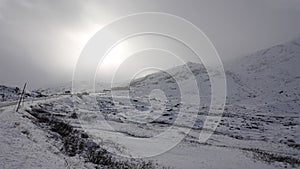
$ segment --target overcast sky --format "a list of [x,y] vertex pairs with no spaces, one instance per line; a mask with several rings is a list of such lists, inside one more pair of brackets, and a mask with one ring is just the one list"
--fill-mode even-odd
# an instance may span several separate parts
[[82,49],[89,38],[110,21],[119,17],[138,12],[165,12],[180,16],[190,21],[201,29],[211,40],[217,49],[223,61],[228,62],[234,58],[243,56],[264,48],[300,37],[300,0],[191,0],[187,1],[181,0],[114,0],[98,0],[96,1],[88,0],[0,0],[0,54],[1,58],[0,65],[0,84],[15,86],[19,86],[26,82],[33,88],[44,86],[48,84],[52,84],[71,81],[73,69]]

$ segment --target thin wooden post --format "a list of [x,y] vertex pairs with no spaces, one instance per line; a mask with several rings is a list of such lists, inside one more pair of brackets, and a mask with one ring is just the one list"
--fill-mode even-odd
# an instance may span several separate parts
[[3,85],[2,90],[2,100],[4,103],[5,100],[4,87]]
[[19,109],[23,98],[23,94],[24,95],[27,83],[25,83],[23,89],[23,90],[19,99],[18,104],[16,111],[17,113]]

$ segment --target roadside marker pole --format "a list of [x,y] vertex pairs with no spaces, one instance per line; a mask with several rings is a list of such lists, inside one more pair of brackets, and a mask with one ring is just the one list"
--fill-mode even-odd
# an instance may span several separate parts
[[23,94],[24,95],[27,84],[28,83],[25,83],[23,89],[23,90],[19,99],[18,104],[16,111],[17,113],[19,109],[23,98]]

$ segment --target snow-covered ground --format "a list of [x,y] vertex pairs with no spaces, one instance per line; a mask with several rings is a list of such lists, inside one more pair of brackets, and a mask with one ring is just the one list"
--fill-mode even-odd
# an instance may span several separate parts
[[[0,140],[0,147],[1,151],[0,156],[0,164],[1,168],[6,169],[19,169],[23,168],[30,169],[50,169],[55,168],[59,169],[72,168],[94,168],[94,165],[88,163],[84,163],[84,161],[78,157],[70,157],[66,156],[60,151],[59,146],[60,142],[56,142],[55,140],[51,138],[52,136],[51,132],[43,130],[37,125],[33,123],[34,119],[32,116],[25,111],[25,108],[33,104],[37,104],[42,102],[45,103],[43,99],[42,101],[38,101],[25,103],[24,108],[20,112],[15,112],[15,105],[0,107],[0,131],[1,135]],[[56,99],[48,99],[49,103]]]
[[[231,169],[250,168],[298,168],[300,164],[300,66],[300,39],[270,48],[242,58],[226,68],[227,88],[227,101],[222,119],[216,130],[206,143],[198,142],[200,132],[207,117],[211,99],[211,88],[209,78],[204,67],[200,64],[190,63],[162,72],[155,73],[131,82],[129,92],[127,87],[117,88],[110,93],[100,94],[82,93],[78,94],[61,96],[44,101],[27,102],[19,113],[13,113],[14,106],[7,106],[0,108],[1,124],[1,149],[0,160],[2,168],[82,168],[95,167],[95,162],[105,168],[105,162],[87,158],[91,153],[86,143],[91,142],[108,151],[109,156],[121,160],[127,159],[113,154],[119,154],[127,156],[132,156],[145,154],[150,157],[132,163],[144,163],[150,160],[154,161],[150,168],[157,168],[161,166],[176,168],[214,169],[225,168]],[[52,129],[62,122],[71,126],[73,135],[62,136],[63,132]],[[70,137],[79,140],[83,148],[68,149],[71,147],[65,145]],[[174,129],[174,138],[162,137],[151,140],[151,138],[167,131],[170,127]],[[61,87],[54,89],[40,89],[46,93],[62,93],[71,89],[66,87]],[[188,89],[184,93],[189,96],[183,101],[179,82]],[[195,106],[195,95],[199,91],[201,101],[199,107]],[[161,148],[163,153],[154,156],[150,156],[155,152],[156,148]],[[191,86],[191,81],[195,78],[198,86],[197,90]],[[177,143],[175,136],[183,139],[174,147],[168,143]],[[161,147],[152,147],[151,141],[160,143]],[[88,137],[74,137],[86,133]],[[186,133],[188,128],[192,128],[190,132]],[[120,163],[113,164],[120,167]],[[138,145],[130,140],[137,141]],[[128,94],[131,99],[126,99]],[[106,128],[108,123],[111,128]],[[76,146],[79,141],[74,141]],[[70,157],[70,152],[75,153]],[[166,147],[169,151],[163,151]],[[54,137],[58,135],[62,137]]]

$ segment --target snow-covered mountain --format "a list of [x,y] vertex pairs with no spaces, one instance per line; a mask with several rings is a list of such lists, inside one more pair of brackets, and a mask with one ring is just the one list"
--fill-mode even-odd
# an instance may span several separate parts
[[101,83],[99,82],[94,85],[87,82],[80,82],[75,84],[73,89],[77,91],[72,91],[72,82],[68,82],[70,83],[56,84],[58,85],[52,85],[49,87],[40,88],[34,91],[47,95],[52,95],[65,94],[69,94],[72,92],[78,92],[76,93],[83,92],[94,92],[93,90],[95,86],[95,92],[97,92],[99,93],[104,91],[105,90],[110,88],[110,85],[106,83]]
[[229,128],[219,128],[220,131],[228,133],[237,133],[247,139],[262,140],[269,142],[287,145],[289,147],[296,147],[299,156],[300,137],[299,133],[300,107],[300,55],[300,37],[296,40],[259,51],[251,55],[238,59],[230,65],[226,72],[228,92],[227,105],[222,124],[230,126]]
[[[22,92],[22,90],[18,87],[10,87],[2,85],[0,85],[0,102],[5,102],[14,101],[18,100]],[[25,93],[24,98],[32,98],[43,97],[45,96],[36,91],[33,91],[25,90]]]
[[15,100],[17,100],[22,91],[19,91],[21,90],[17,87],[9,87],[1,85],[0,88],[1,94],[0,92],[1,98],[0,97],[1,101],[1,102]]
[[[229,65],[225,65],[227,84],[227,100],[228,104],[234,103],[234,104],[247,102],[247,104],[251,103],[260,104],[273,104],[274,102],[281,103],[272,106],[280,107],[287,111],[299,110],[299,99],[300,89],[299,85],[300,81],[300,38],[290,42],[259,51],[251,55],[237,59]],[[154,89],[160,89],[169,93],[176,93],[175,80],[190,82],[193,77],[197,79],[200,94],[209,95],[210,86],[209,77],[203,65],[195,63],[188,63],[185,65],[176,67],[165,72],[158,72],[136,80],[132,81],[130,85],[131,89],[137,94],[138,89],[145,94]],[[192,70],[193,76],[188,72]]]
[[[230,65],[225,65],[227,84],[227,104],[248,104],[255,105],[258,109],[261,107],[269,107],[273,113],[282,113],[282,111],[295,112],[300,109],[299,99],[300,99],[300,44],[300,38],[293,41],[256,52],[256,53],[236,60]],[[203,65],[194,63],[188,63],[185,65],[176,67],[165,72],[158,72],[136,80],[132,81],[130,85],[131,94],[140,96],[149,94],[154,89],[160,89],[168,95],[180,95],[176,80],[184,81],[186,87],[190,87],[187,85],[196,77],[199,89],[199,93],[207,98],[210,94],[210,84],[209,77]],[[192,71],[193,75],[188,72]]]
[[251,102],[261,105],[262,104],[268,104],[274,106],[278,109],[282,109],[286,111],[296,111],[300,109],[299,105],[300,85],[299,87],[300,81],[300,38],[290,42],[259,51],[254,54],[241,58],[232,64],[226,73],[227,75],[229,98],[229,102],[239,102],[243,103],[246,99],[248,104],[251,99]]

